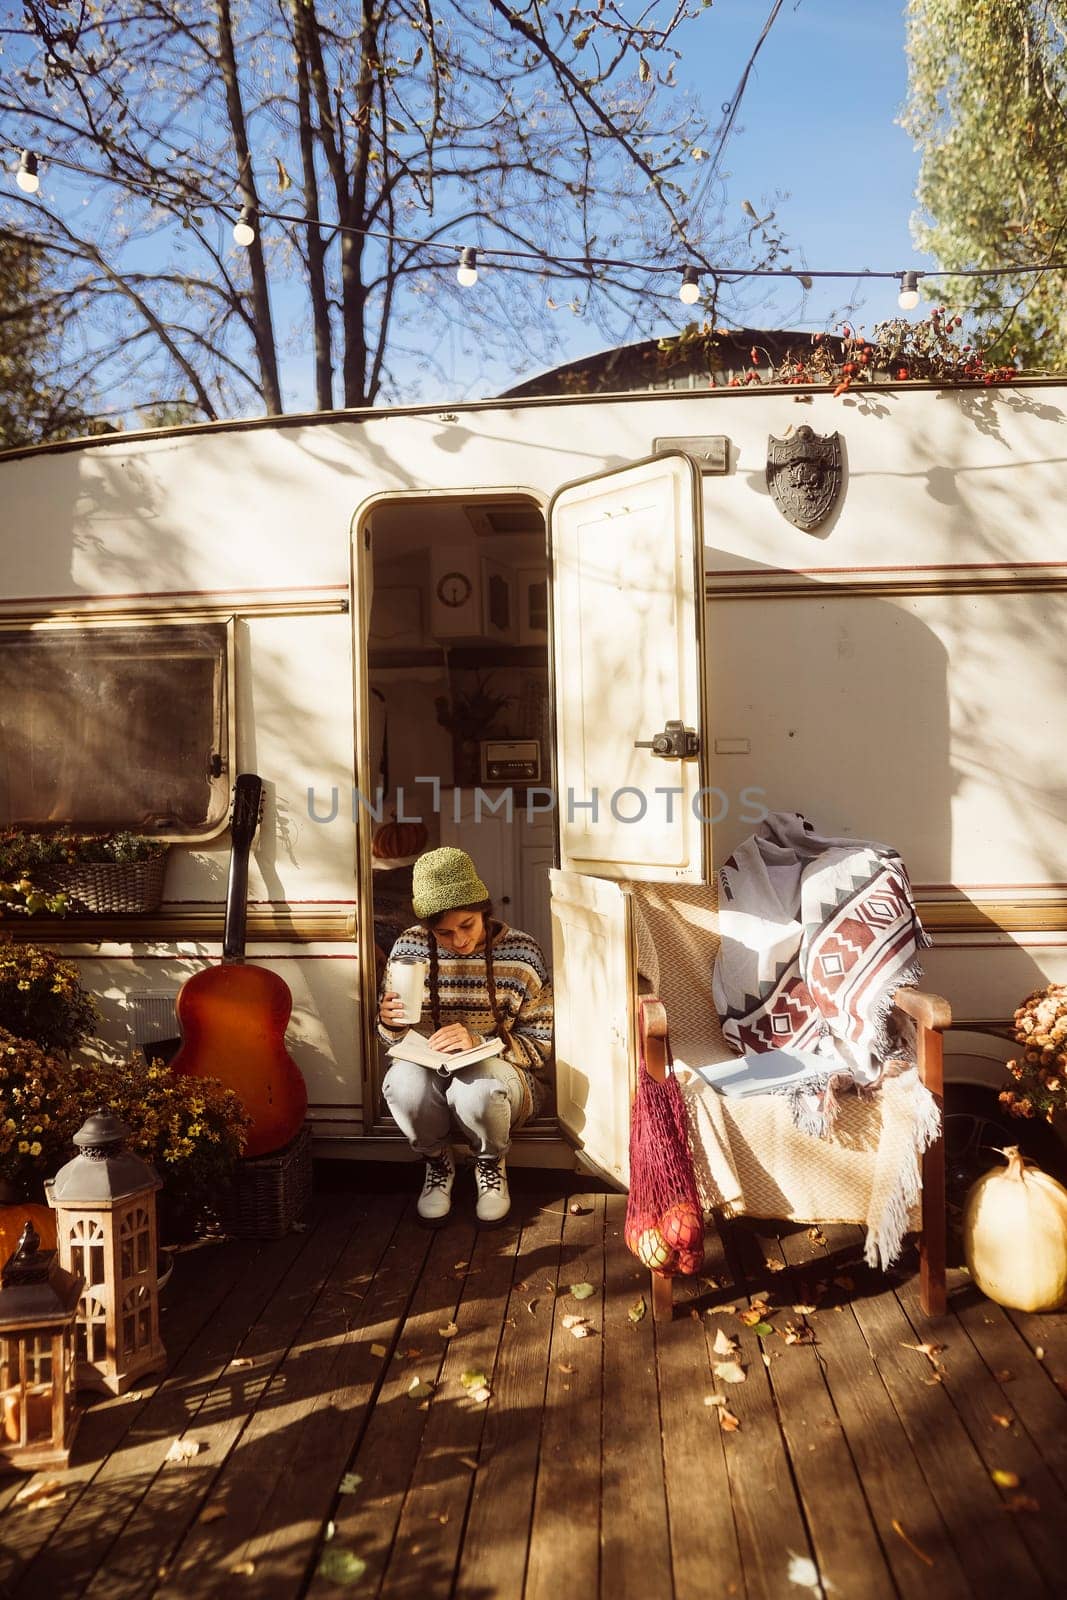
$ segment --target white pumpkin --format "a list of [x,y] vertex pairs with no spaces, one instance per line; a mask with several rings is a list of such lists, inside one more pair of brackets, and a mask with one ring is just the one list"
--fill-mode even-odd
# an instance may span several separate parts
[[1008,1164],[1006,1168],[995,1168],[976,1181],[968,1193],[963,1217],[963,1241],[967,1266],[977,1287],[995,1303],[1025,1311],[1052,1311],[1067,1304],[1067,1189],[1038,1168],[1026,1165],[1017,1147],[1008,1147],[1003,1152]]

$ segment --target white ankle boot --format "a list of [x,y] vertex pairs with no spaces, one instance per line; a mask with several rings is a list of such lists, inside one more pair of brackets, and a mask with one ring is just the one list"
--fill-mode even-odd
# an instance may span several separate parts
[[417,1203],[417,1214],[424,1222],[439,1223],[446,1221],[451,1209],[452,1191],[456,1168],[451,1148],[446,1146],[439,1155],[427,1158],[423,1187]]
[[479,1222],[486,1225],[492,1225],[503,1221],[510,1210],[510,1199],[504,1157],[479,1156],[475,1162],[475,1176],[477,1196],[476,1215]]

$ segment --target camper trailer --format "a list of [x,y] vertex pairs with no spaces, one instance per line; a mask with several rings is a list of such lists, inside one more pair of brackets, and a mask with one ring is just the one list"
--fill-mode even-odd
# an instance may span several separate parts
[[822,832],[890,842],[905,858],[930,935],[925,984],[952,1002],[945,1074],[996,1102],[1015,1006],[1034,988],[1067,977],[1067,748],[1063,735],[1066,558],[1057,531],[1067,452],[1067,387],[1025,380],[1010,388],[886,385],[842,396],[799,388],[619,394],[288,417],[112,436],[5,453],[0,462],[1,819],[21,827],[126,828],[172,840],[162,907],[144,916],[20,919],[14,933],[61,943],[103,1005],[107,1038],[132,1051],[174,1032],[174,998],[187,976],[220,958],[234,776],[258,772],[269,797],[251,856],[246,954],[283,976],[295,1000],[288,1043],[305,1076],[318,1153],[349,1158],[407,1151],[383,1112],[374,1017],[380,960],[409,917],[410,859],[426,844],[457,842],[473,853],[503,914],[550,949],[557,1000],[556,1106],[519,1136],[513,1160],[587,1164],[625,1183],[636,955],[630,901],[635,883],[701,883],[769,810],[802,811]]

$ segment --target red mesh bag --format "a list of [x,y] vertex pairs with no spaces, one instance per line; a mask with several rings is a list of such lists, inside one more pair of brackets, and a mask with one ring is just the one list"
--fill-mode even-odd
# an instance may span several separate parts
[[[703,1216],[697,1194],[685,1112],[677,1079],[669,1072],[661,1083],[647,1069],[643,1037],[640,1046],[636,1097],[632,1109],[630,1143],[630,1185],[624,1234],[627,1247],[646,1267],[664,1277],[697,1274],[704,1264],[704,1236]],[[669,1041],[665,1040],[668,1069],[672,1062]]]

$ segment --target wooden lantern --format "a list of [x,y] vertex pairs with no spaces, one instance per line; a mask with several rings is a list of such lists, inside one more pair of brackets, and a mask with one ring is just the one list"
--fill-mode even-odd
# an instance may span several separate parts
[[60,1265],[85,1279],[77,1321],[77,1385],[120,1395],[142,1374],[165,1365],[165,1351],[159,1335],[159,1303],[155,1193],[162,1185],[153,1168],[124,1147],[130,1131],[119,1119],[101,1109],[87,1120],[73,1139],[80,1153],[58,1172],[47,1193],[56,1214]]
[[74,1403],[75,1373],[75,1323],[82,1284],[79,1277],[61,1269],[55,1251],[40,1251],[40,1238],[31,1221],[25,1224],[16,1250],[0,1271],[0,1461],[19,1468],[66,1467],[79,1415]]

